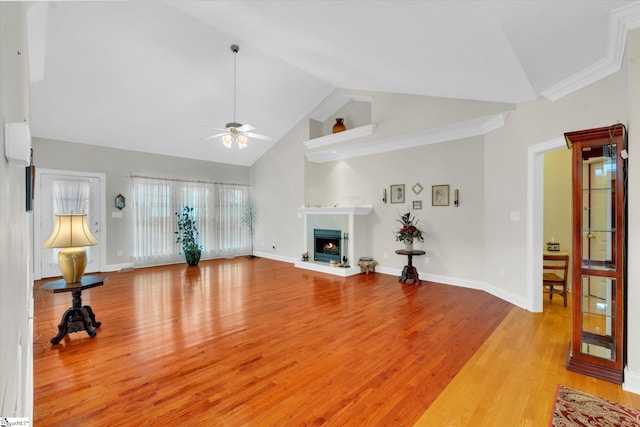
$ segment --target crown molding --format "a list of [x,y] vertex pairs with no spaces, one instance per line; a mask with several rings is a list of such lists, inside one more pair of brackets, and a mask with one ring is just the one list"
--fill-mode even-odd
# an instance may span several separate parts
[[595,63],[578,73],[558,83],[543,91],[541,95],[552,101],[555,101],[563,97],[587,86],[607,76],[616,72],[621,68],[628,31],[640,27],[640,1],[626,6],[612,11],[609,17],[609,27],[607,57]]
[[451,123],[416,132],[408,133],[375,140],[369,140],[343,147],[336,147],[306,154],[306,159],[311,162],[320,163],[381,153],[461,139],[485,134],[504,125],[509,112],[504,112],[494,115],[481,117],[459,122]]

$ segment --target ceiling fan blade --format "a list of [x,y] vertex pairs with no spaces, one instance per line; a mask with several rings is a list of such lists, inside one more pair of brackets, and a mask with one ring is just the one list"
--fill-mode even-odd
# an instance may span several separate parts
[[217,134],[209,136],[200,139],[203,140],[207,140],[222,136],[228,134],[228,132],[224,132],[224,133]]
[[259,139],[267,141],[272,141],[273,139],[273,138],[266,136],[258,134],[252,133],[245,133],[248,137],[253,138]]
[[255,129],[254,127],[248,124],[246,124],[237,128],[237,131],[240,132],[245,133],[251,131]]

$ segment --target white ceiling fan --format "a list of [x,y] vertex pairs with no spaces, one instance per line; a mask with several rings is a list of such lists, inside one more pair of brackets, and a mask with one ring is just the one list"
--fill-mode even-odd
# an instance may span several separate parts
[[256,128],[248,124],[242,125],[236,121],[236,55],[239,50],[239,46],[234,44],[229,47],[234,54],[234,104],[233,121],[226,124],[224,129],[220,128],[213,128],[224,132],[202,138],[202,140],[212,139],[218,137],[222,137],[222,142],[226,147],[230,148],[235,141],[238,145],[239,149],[247,148],[247,142],[249,137],[262,140],[271,141],[271,137],[250,132]]

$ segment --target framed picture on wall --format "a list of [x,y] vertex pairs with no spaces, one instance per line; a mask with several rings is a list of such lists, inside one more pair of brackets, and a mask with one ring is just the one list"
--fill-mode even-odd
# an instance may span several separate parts
[[418,210],[422,209],[422,201],[420,200],[415,200],[417,201],[413,201],[412,206],[414,210]]
[[449,206],[449,185],[432,185],[432,206]]
[[31,212],[33,208],[33,204],[35,189],[35,167],[33,164],[25,168],[25,180],[26,186],[25,190],[26,194],[26,211]]
[[405,185],[403,184],[397,184],[395,185],[391,185],[390,188],[390,202],[393,203],[404,203],[405,201]]

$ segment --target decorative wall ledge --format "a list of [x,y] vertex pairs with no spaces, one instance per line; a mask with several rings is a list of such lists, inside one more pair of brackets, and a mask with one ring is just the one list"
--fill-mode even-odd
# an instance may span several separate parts
[[374,124],[371,124],[362,126],[333,134],[320,137],[302,142],[309,148],[317,148],[336,144],[366,136],[371,135],[375,129],[376,125]]
[[372,209],[372,205],[362,205],[364,206],[344,207],[305,207],[299,208],[299,212],[300,212],[306,215],[311,214],[337,214],[360,215],[368,215]]
[[375,154],[455,140],[486,134],[504,125],[510,111],[500,113],[442,125],[415,132],[359,142],[342,147],[333,147],[311,152],[306,154],[306,159],[311,162],[320,163]]

